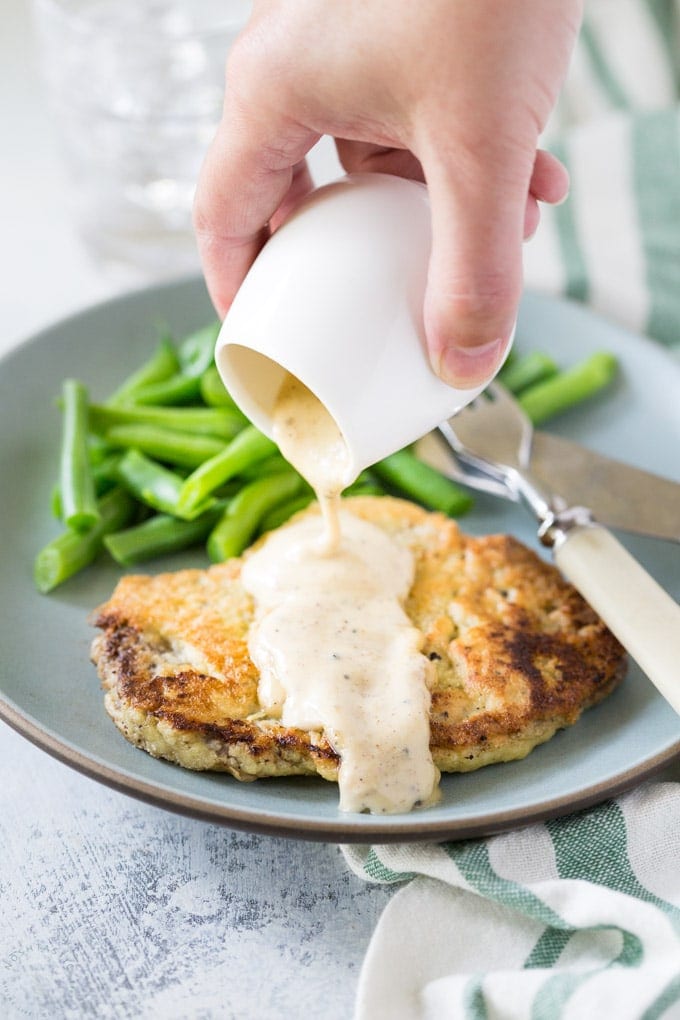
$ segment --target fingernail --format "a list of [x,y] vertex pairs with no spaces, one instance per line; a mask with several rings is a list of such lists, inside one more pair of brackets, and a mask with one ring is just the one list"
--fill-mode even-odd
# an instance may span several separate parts
[[472,388],[489,380],[497,369],[504,353],[507,341],[501,338],[479,346],[471,347],[450,346],[441,351],[438,374],[447,384],[463,389]]

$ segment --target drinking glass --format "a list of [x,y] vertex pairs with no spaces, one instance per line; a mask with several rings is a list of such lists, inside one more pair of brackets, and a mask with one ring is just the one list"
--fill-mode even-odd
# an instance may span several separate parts
[[220,117],[224,91],[224,69],[227,52],[250,14],[250,0],[34,0],[34,12],[46,82],[71,185],[73,209],[81,232],[90,250],[103,261],[123,263],[160,277],[199,267],[191,220],[193,196],[201,162]]

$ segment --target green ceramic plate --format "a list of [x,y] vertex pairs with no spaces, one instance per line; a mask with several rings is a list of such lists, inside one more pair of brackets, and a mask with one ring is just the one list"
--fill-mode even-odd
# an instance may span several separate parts
[[[53,401],[64,376],[82,377],[96,398],[102,398],[152,350],[160,322],[178,336],[210,319],[212,311],[201,281],[191,280],[126,296],[83,312],[39,334],[0,362],[0,519],[3,528],[0,633],[0,716],[44,750],[103,783],[163,807],[245,829],[340,842],[461,838],[492,832],[587,806],[635,784],[680,755],[680,721],[634,665],[619,692],[521,762],[490,767],[468,775],[443,777],[441,802],[437,807],[408,815],[382,817],[339,813],[335,785],[312,779],[270,780],[244,785],[225,775],[193,773],[155,759],[126,743],[105,714],[99,683],[87,654],[93,633],[87,622],[88,613],[109,595],[120,573],[112,564],[92,569],[46,597],[38,595],[31,584],[33,555],[58,530],[49,513],[49,493],[55,477],[60,425]],[[528,294],[523,303],[518,332],[519,347],[548,349],[563,363],[573,362],[595,348],[616,352],[624,369],[620,381],[605,397],[560,419],[553,429],[606,453],[680,480],[680,367],[661,348],[596,318],[583,308]],[[473,532],[508,531],[537,548],[532,523],[517,506],[480,496],[464,527]],[[680,545],[622,537],[629,549],[676,598],[680,597]],[[205,563],[199,552],[152,564],[157,571]]]

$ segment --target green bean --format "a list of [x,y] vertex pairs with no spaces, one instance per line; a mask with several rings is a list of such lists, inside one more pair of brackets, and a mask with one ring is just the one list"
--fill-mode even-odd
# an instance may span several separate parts
[[519,402],[533,423],[538,424],[593,396],[611,382],[617,370],[617,360],[613,355],[605,352],[598,352],[576,365],[524,391],[519,397]]
[[193,519],[209,508],[210,503],[215,501],[209,497],[199,503],[188,511],[182,512],[178,505],[184,481],[183,477],[146,456],[136,448],[132,448],[120,459],[117,468],[118,479],[130,493],[146,505],[161,512],[186,519]]
[[143,405],[147,406],[187,404],[196,401],[200,396],[200,378],[192,378],[181,373],[177,373],[167,379],[151,383],[136,390],[126,404]]
[[187,376],[199,378],[213,362],[215,345],[220,328],[220,322],[215,322],[201,328],[187,336],[179,345],[177,353],[182,373]]
[[114,452],[110,444],[101,436],[93,433],[89,433],[88,438],[88,457],[93,469],[100,463],[104,461]]
[[[94,484],[96,497],[99,498],[112,489],[118,483],[117,468],[121,457],[120,453],[109,453],[105,459],[95,462],[91,468]],[[53,516],[62,521],[64,516],[60,485],[56,484],[51,490],[50,503]]]
[[105,432],[105,438],[117,447],[135,448],[155,459],[175,465],[195,468],[224,449],[224,443],[220,440],[210,436],[197,435],[148,424],[114,426]]
[[253,426],[249,424],[234,439],[215,456],[202,464],[184,481],[178,500],[178,509],[184,514],[189,512],[202,503],[224,483],[250,465],[261,461],[268,455],[276,451],[276,444],[266,437]]
[[87,390],[81,382],[68,378],[62,384],[63,421],[60,466],[60,486],[63,518],[68,527],[79,530],[90,527],[98,520],[99,514],[96,502],[95,489],[88,449],[87,414]]
[[518,355],[517,348],[512,346],[506,355],[501,371],[505,371],[513,364],[517,361]]
[[346,489],[342,494],[343,498],[351,498],[357,496],[381,496],[385,494],[384,488],[376,482],[365,481],[367,482],[355,483]]
[[551,357],[541,352],[532,352],[515,359],[512,363],[504,365],[498,376],[498,380],[514,394],[519,394],[535,384],[553,376],[558,372],[558,366]]
[[264,475],[290,471],[292,465],[277,451],[258,462],[254,462],[245,466],[240,473],[240,477],[244,480],[256,480]]
[[142,388],[169,378],[179,370],[179,361],[173,346],[168,339],[161,339],[152,357],[130,375],[112,395],[107,400],[108,405],[121,403],[133,398],[136,392]]
[[187,337],[176,350],[168,340],[162,341],[154,357],[136,373],[107,401],[108,405],[130,404],[149,405],[167,405],[186,404],[200,397],[202,373],[212,364],[216,337],[219,327],[218,323],[198,330]]
[[346,497],[358,494],[364,495],[373,493],[377,495],[384,495],[384,489],[379,480],[370,470],[364,470],[359,475],[355,481],[345,489],[342,495]]
[[103,431],[113,426],[126,425],[151,425],[172,430],[220,438],[224,440],[231,440],[243,427],[242,416],[224,408],[184,407],[163,407],[130,405],[110,407],[106,405],[91,404],[89,408],[90,425],[96,431]]
[[265,532],[276,529],[285,523],[296,513],[306,508],[314,501],[315,497],[313,492],[309,490],[282,503],[276,506],[263,517],[260,523],[259,530]]
[[243,487],[228,505],[223,515],[209,536],[207,546],[210,559],[214,562],[219,562],[240,554],[252,540],[265,516],[276,506],[291,499],[303,489],[304,483],[298,474],[291,471],[287,473],[277,473],[252,482]]
[[200,378],[200,390],[202,398],[207,405],[217,407],[225,407],[238,409],[232,397],[225,387],[218,370],[216,366],[212,363],[204,372]]
[[[262,519],[259,530],[263,532],[275,529],[284,523],[295,513],[309,506],[315,499],[315,493],[308,487],[305,491],[282,504],[276,506]],[[362,472],[358,479],[343,492],[343,499],[355,496],[377,496],[384,495],[384,490],[377,481],[373,480],[369,472]]]
[[118,468],[121,458],[120,452],[113,452],[108,454],[106,458],[93,465],[92,469],[96,493],[98,497],[102,495],[116,483],[118,479]]
[[37,589],[44,595],[93,562],[102,548],[103,540],[108,533],[116,531],[125,525],[133,515],[135,507],[132,499],[124,490],[117,488],[109,492],[98,501],[99,520],[87,530],[79,531],[68,529],[50,542],[37,554],[34,565],[34,579]]
[[109,534],[104,540],[105,546],[115,561],[121,565],[128,566],[162,555],[183,550],[205,540],[223,511],[225,504],[219,504],[192,520],[180,520],[168,514],[158,514],[135,526]]
[[431,467],[420,460],[408,448],[397,452],[373,465],[372,470],[378,478],[409,498],[421,503],[430,508],[455,517],[469,511],[473,501],[469,493]]

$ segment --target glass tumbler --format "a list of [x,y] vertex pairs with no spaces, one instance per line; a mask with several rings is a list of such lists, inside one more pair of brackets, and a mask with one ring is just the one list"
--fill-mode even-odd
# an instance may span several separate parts
[[224,68],[228,50],[250,14],[250,0],[33,0],[34,13],[47,87],[72,189],[72,202],[77,224],[91,252],[103,262],[122,263],[151,276],[166,276],[197,269],[199,264],[191,218],[194,191],[202,159],[220,118],[224,89]]

